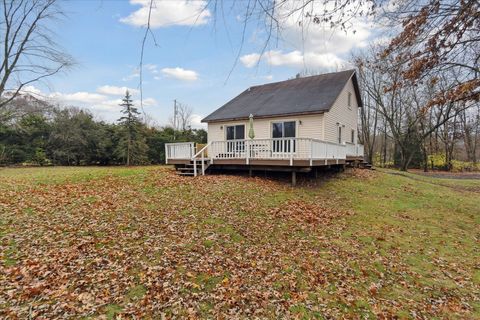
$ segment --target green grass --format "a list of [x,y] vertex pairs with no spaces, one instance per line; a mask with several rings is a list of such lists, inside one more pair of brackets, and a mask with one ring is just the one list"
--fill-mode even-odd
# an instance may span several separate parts
[[[116,317],[159,318],[214,318],[218,317],[323,319],[328,318],[434,318],[467,319],[480,317],[479,237],[480,233],[480,180],[442,179],[389,170],[348,172],[322,182],[292,188],[285,182],[235,176],[177,177],[169,167],[61,167],[0,169],[0,275],[0,300],[8,301],[1,306],[0,316],[8,314],[23,318],[31,315],[55,318],[67,313],[76,318]],[[85,303],[85,296],[95,297]]]
[[83,182],[103,178],[107,176],[117,176],[122,177],[137,176],[142,173],[148,172],[152,167],[133,167],[129,168],[121,167],[29,167],[27,168],[0,168],[0,177],[23,184],[26,180],[30,183],[35,184],[58,184]]

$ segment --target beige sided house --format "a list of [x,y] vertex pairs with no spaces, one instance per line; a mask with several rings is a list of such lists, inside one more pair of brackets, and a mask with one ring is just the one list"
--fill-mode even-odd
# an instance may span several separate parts
[[181,174],[191,175],[204,174],[208,168],[258,170],[291,171],[293,181],[297,171],[306,172],[321,166],[344,166],[347,162],[363,161],[363,146],[359,144],[357,138],[358,108],[362,107],[359,87],[354,70],[339,72],[300,78],[251,87],[202,120],[208,124],[208,144],[198,150],[193,143],[174,143],[166,145],[166,160],[168,164],[174,164]]

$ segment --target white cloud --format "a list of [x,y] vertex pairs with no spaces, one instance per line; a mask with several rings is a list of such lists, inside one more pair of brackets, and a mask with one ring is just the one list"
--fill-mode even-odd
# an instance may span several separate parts
[[67,104],[93,104],[101,102],[108,98],[104,95],[95,93],[85,92],[77,92],[68,94],[64,93],[55,92],[47,95],[49,98],[63,102]]
[[301,66],[303,63],[303,56],[301,52],[297,50],[288,53],[284,53],[279,50],[273,50],[266,52],[264,56],[268,64],[274,66],[280,66],[284,65],[291,66]]
[[[165,27],[175,25],[188,26],[203,25],[207,23],[211,15],[210,11],[206,9],[207,1],[201,0],[176,0],[174,1],[154,1],[151,12],[150,25],[153,28]],[[139,5],[142,7],[125,17],[120,19],[121,22],[131,25],[143,27],[147,24],[150,6],[150,0],[130,0],[131,5]]]
[[192,114],[191,122],[192,128],[197,129],[206,129],[207,127],[206,123],[202,123],[201,121],[204,117],[200,115],[196,114]]
[[25,86],[21,91],[21,93],[29,94],[43,100],[60,103],[66,105],[90,105],[102,102],[108,99],[107,96],[98,93],[94,93],[82,91],[77,92],[73,93],[49,92],[44,92],[38,88],[34,86]]
[[348,63],[339,57],[335,54],[331,53],[322,53],[308,52],[304,54],[305,64],[310,66],[314,68],[333,69],[340,69],[345,68]]
[[[117,94],[103,94],[87,92],[64,93],[58,92],[46,93],[39,89],[33,86],[27,86],[21,91],[35,96],[38,98],[46,100],[52,103],[57,103],[61,106],[74,106],[90,110],[95,115],[99,116],[108,121],[116,121],[120,116],[122,98],[112,99],[109,96]],[[158,102],[153,98],[145,98],[143,101],[143,106],[151,108],[152,107],[158,106]],[[141,102],[137,99],[132,103],[139,108]],[[109,92],[116,91],[110,88],[104,92]],[[122,87],[112,87],[118,89]],[[110,87],[112,86],[102,86],[105,87]]]
[[256,66],[261,57],[260,54],[256,53],[251,53],[253,54],[248,54],[241,57],[240,56],[240,60],[246,68],[251,68],[255,66]]
[[118,111],[119,113],[121,107],[119,106],[122,102],[122,99],[118,98],[120,99],[105,100],[95,104],[89,106],[91,110],[101,112],[108,112],[110,116],[111,115],[115,115],[115,116],[111,118],[114,119],[118,118]]
[[32,95],[40,98],[43,97],[43,94],[41,90],[31,85],[30,85],[23,87],[24,88],[20,91],[23,93],[30,94]]
[[131,88],[125,87],[126,86],[120,87],[116,86],[104,85],[105,86],[98,87],[96,91],[101,94],[110,95],[121,95],[121,96],[125,95],[125,94],[127,90],[132,94],[138,94],[139,90]]
[[333,68],[338,68],[344,66],[346,62],[333,53],[319,53],[310,51],[303,54],[301,51],[297,50],[285,53],[280,50],[271,50],[266,52],[261,56],[258,54],[251,54],[241,57],[240,59],[247,68],[254,67],[258,62],[251,63],[251,56],[258,56],[257,61],[260,59],[271,66],[284,66],[301,68],[305,67],[310,68],[322,68],[326,69]]
[[[158,104],[156,100],[153,98],[145,98],[147,99],[143,99],[143,106],[156,106]],[[137,102],[133,101],[138,105],[140,105],[140,101],[135,101]]]
[[139,77],[140,75],[140,70],[138,68],[134,68],[131,74],[127,76],[122,78],[122,81],[129,81]]
[[[283,50],[272,50],[264,52],[261,57],[259,53],[251,53],[243,56],[239,59],[245,67],[250,68],[255,67],[260,60],[273,67],[287,66],[305,70],[320,69],[332,69],[344,67],[346,63],[347,55],[352,49],[361,48],[374,36],[379,27],[367,18],[352,18],[347,33],[338,27],[331,28],[330,22],[314,23],[305,18],[305,10],[298,10],[304,5],[304,1],[286,0],[277,9],[276,18],[280,21],[284,46]],[[310,15],[321,14],[333,4],[326,4],[320,1],[314,1],[306,7]],[[260,39],[255,41],[263,46],[264,42]],[[343,11],[347,12],[353,8],[348,7]],[[350,6],[357,6],[356,2]]]
[[198,79],[198,73],[192,70],[188,70],[178,67],[174,68],[164,68],[160,71],[168,77],[170,77],[181,80],[188,81],[194,81]]
[[147,69],[147,70],[153,74],[158,74],[158,66],[154,64],[147,64],[143,66]]
[[[302,48],[304,52],[327,53],[338,55],[348,52],[362,42],[368,39],[372,32],[373,26],[371,22],[368,18],[356,17],[346,22],[348,28],[347,33],[339,27],[331,27],[330,22],[312,23],[314,22],[299,24],[299,21],[304,20],[302,16],[303,11],[298,10],[293,14],[288,16],[284,21],[284,36],[287,42],[292,44],[297,48]],[[322,14],[325,9],[330,10],[334,10],[334,4],[330,3],[326,5],[320,2],[313,2],[308,9],[314,14]],[[340,16],[344,12],[354,12],[357,8],[358,3],[353,3],[345,7],[344,10],[337,13],[334,19],[348,19]],[[300,7],[303,3],[292,0],[283,7],[283,10],[289,10],[289,7],[296,9]],[[286,12],[278,12],[279,16],[285,15]],[[368,10],[366,5],[364,11]]]

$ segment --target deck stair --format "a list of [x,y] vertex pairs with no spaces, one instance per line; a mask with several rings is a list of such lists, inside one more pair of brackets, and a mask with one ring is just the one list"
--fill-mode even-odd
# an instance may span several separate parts
[[366,169],[374,170],[373,165],[370,163],[366,161],[363,161],[358,164],[358,166],[359,168]]
[[357,159],[353,161],[347,161],[347,167],[351,167],[355,168],[366,169],[374,170],[373,165],[370,163],[364,160],[359,160]]
[[[183,176],[195,176],[195,171],[194,160],[190,160],[190,163],[189,163],[182,165],[176,165],[175,168],[177,172],[178,175]],[[196,159],[197,165],[197,175],[202,175],[202,160],[200,159]],[[207,169],[210,165],[210,160],[208,159],[204,159],[204,170],[206,171]]]

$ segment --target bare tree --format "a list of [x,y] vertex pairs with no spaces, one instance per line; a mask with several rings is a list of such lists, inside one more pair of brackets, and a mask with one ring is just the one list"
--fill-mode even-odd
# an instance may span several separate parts
[[462,127],[463,131],[463,137],[467,159],[474,164],[477,162],[477,154],[478,146],[480,143],[479,139],[480,135],[480,104],[470,110],[465,110],[459,114]]
[[395,57],[394,64],[403,64],[402,73],[397,85],[416,85],[432,78],[439,78],[441,74],[454,72],[458,75],[453,78],[446,90],[437,91],[431,98],[426,107],[453,102],[461,101],[470,102],[480,100],[480,9],[480,2],[476,0],[422,0],[418,1],[400,1],[389,15],[389,19],[394,23],[402,22],[403,30],[392,40],[384,52],[383,56]]
[[366,159],[369,163],[373,163],[374,151],[379,122],[379,114],[376,100],[376,96],[383,94],[377,91],[382,89],[374,83],[377,81],[375,71],[370,68],[366,68],[363,61],[367,58],[361,55],[360,55],[351,57],[357,69],[359,80],[362,92],[366,92],[363,96],[363,108],[360,109],[360,132],[358,136],[365,147]]
[[180,128],[184,131],[190,128],[191,128],[192,117],[193,113],[193,109],[187,105],[183,104],[178,104],[177,111],[177,112]]
[[169,118],[169,122],[172,127],[176,130],[186,131],[187,129],[191,128],[193,112],[193,108],[185,104],[184,104],[177,101],[175,102],[176,106],[176,115],[173,116]]
[[14,99],[25,86],[43,80],[71,67],[74,63],[73,58],[61,50],[54,40],[52,31],[47,28],[48,21],[61,17],[63,13],[57,5],[57,0],[2,0],[2,17],[0,21],[1,36],[0,43],[3,53],[3,57],[0,68],[0,109]]
[[[362,82],[363,91],[369,105],[374,106],[383,122],[389,127],[384,129],[384,143],[389,133],[396,149],[394,153],[398,155],[400,168],[406,170],[412,160],[418,153],[422,153],[425,170],[428,156],[427,151],[427,143],[432,134],[436,134],[441,140],[444,146],[449,142],[449,150],[445,149],[447,156],[451,157],[453,146],[451,136],[458,140],[458,124],[457,115],[472,106],[464,101],[439,101],[433,105],[429,104],[437,92],[446,92],[458,84],[459,72],[452,70],[430,78],[425,79],[424,83],[415,85],[400,85],[403,73],[407,66],[400,64],[395,64],[395,57],[387,56],[382,57],[377,54],[383,50],[380,46],[370,51],[365,55],[357,57],[355,64],[359,70],[360,78]],[[362,121],[362,131],[366,133],[368,137],[364,136],[364,141],[367,146],[367,153],[371,151],[368,139],[373,139],[372,134],[368,132],[375,127],[375,116],[371,121],[363,114]],[[382,150],[386,153],[386,144]],[[455,120],[455,126],[450,124]]]

